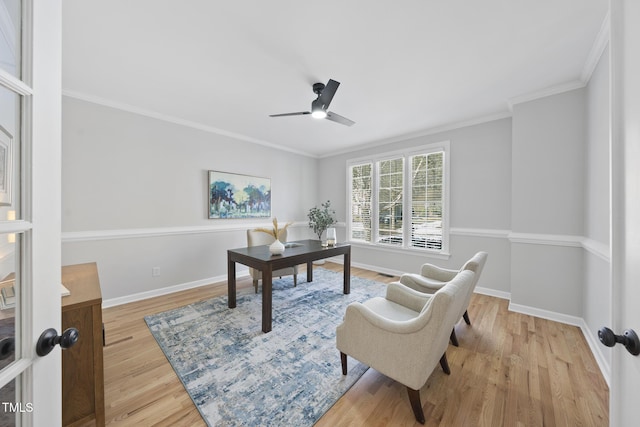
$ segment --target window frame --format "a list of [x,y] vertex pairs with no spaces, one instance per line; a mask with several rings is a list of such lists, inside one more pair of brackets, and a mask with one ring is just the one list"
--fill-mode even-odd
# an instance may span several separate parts
[[[350,159],[346,160],[346,236],[347,242],[353,245],[404,253],[408,251],[435,256],[449,257],[449,240],[450,228],[449,224],[450,212],[450,142],[446,140],[415,147],[410,147],[405,149],[372,154],[368,156]],[[404,217],[405,213],[411,214],[412,196],[412,165],[411,160],[413,156],[430,154],[436,152],[443,152],[443,195],[442,206],[443,210],[442,219],[442,245],[440,249],[423,248],[411,246],[411,237],[412,219]],[[387,160],[401,158],[403,159],[403,222],[402,229],[403,241],[401,245],[378,242],[379,232],[379,205],[378,201],[379,193],[379,162]],[[371,164],[372,175],[371,202],[371,241],[352,239],[352,167],[367,164]]]

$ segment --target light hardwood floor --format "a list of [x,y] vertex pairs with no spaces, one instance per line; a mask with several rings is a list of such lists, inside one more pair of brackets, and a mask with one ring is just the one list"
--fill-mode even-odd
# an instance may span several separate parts
[[[445,375],[438,366],[420,392],[427,426],[527,426],[590,426],[599,427],[608,425],[608,388],[579,328],[508,311],[506,300],[475,294],[468,311],[473,325],[468,326],[462,321],[455,326],[460,347],[448,346],[447,355],[452,375]],[[106,330],[106,346],[104,350],[106,417],[108,426],[202,426],[206,425],[146,326],[143,316],[226,294],[226,282],[165,296],[106,309],[102,312]],[[370,369],[315,425],[323,427],[350,426],[417,426],[410,406],[405,387]],[[387,283],[396,279],[353,267],[352,274]],[[249,279],[238,280],[238,288],[252,287]],[[341,271],[341,265],[326,262],[325,268]]]

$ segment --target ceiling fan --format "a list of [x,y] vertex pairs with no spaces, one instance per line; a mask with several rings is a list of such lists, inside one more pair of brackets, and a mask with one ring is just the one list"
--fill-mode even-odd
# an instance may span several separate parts
[[321,119],[325,119],[348,126],[352,126],[355,122],[349,119],[327,110],[337,90],[340,83],[334,80],[330,79],[326,85],[322,83],[313,83],[313,92],[318,95],[311,105],[311,111],[297,112],[270,115],[270,117],[277,117],[301,115],[306,115],[311,114],[313,118]]

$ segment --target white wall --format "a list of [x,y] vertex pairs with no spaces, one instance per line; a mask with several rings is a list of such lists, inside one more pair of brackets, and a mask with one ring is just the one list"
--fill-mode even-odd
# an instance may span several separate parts
[[[308,209],[316,203],[317,160],[307,157],[246,142],[63,96],[63,192],[62,197],[63,265],[94,261],[98,263],[103,295],[106,300],[183,284],[200,284],[212,278],[226,279],[226,249],[246,246],[245,230],[258,224],[268,225],[270,221],[224,220],[208,220],[207,215],[207,170],[218,170],[272,178],[272,214],[281,221],[305,221]],[[291,236],[308,237],[303,223],[291,230]],[[160,277],[152,277],[152,267],[160,267]]]
[[[385,250],[354,245],[352,252],[352,261],[357,264],[392,273],[399,272],[418,272],[423,262],[433,262],[443,266],[457,268],[479,250],[490,249],[490,255],[478,286],[502,293],[509,292],[510,266],[510,253],[506,230],[510,230],[511,194],[511,118],[507,118],[423,136],[321,159],[319,163],[319,180],[323,184],[318,188],[320,200],[330,199],[337,212],[338,220],[343,223],[346,219],[346,160],[376,153],[382,153],[446,140],[450,142],[451,158],[450,217],[452,232],[450,244],[451,258],[445,260],[414,252]],[[339,239],[346,239],[343,227],[339,232]]]
[[578,243],[584,231],[585,121],[585,89],[579,89],[515,105],[513,111],[512,166],[512,239],[511,302],[515,305],[562,313],[566,315],[580,317],[582,307],[583,279],[582,246]]

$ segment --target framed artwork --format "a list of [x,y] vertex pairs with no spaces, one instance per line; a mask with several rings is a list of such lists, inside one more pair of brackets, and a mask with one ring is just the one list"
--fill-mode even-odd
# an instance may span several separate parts
[[13,138],[6,129],[0,126],[0,205],[12,205],[12,183],[13,175],[12,177],[13,153]]
[[216,171],[208,171],[208,178],[208,218],[213,219],[229,219],[267,217],[271,217],[271,180],[267,178],[231,173]]

